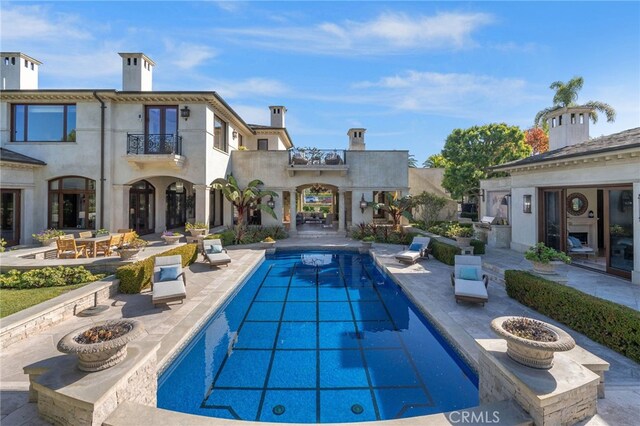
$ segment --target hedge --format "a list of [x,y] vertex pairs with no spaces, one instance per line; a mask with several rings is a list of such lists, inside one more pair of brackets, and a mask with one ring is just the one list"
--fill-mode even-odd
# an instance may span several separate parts
[[480,240],[474,239],[470,241],[470,245],[474,248],[474,255],[482,255],[486,253],[486,244]]
[[534,309],[542,314],[554,319],[597,342],[635,361],[640,363],[640,312],[627,307],[583,293],[577,290],[533,275],[523,271],[507,270],[505,274],[506,288],[508,295],[521,303]]
[[139,292],[150,284],[153,271],[155,257],[160,256],[180,255],[182,258],[182,266],[184,267],[196,261],[198,254],[198,244],[186,244],[137,262],[118,268],[116,272],[116,276],[120,281],[118,290],[122,293],[135,294]]
[[435,240],[432,240],[431,245],[431,250],[433,257],[442,262],[448,265],[455,265],[455,255],[461,254],[459,247]]

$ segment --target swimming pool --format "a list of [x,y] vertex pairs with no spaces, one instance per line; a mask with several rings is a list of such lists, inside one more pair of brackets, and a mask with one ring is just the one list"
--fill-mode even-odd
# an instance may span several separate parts
[[371,421],[423,415],[471,407],[478,404],[477,376],[455,353],[394,282],[377,268],[370,256],[351,252],[280,252],[267,258],[242,287],[208,322],[159,378],[158,407],[181,412],[214,417],[259,421],[313,423]]

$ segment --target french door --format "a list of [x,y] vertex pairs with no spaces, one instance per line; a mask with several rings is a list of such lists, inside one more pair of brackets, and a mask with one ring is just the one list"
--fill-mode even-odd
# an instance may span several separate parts
[[604,189],[604,203],[605,207],[604,228],[605,239],[607,272],[613,274],[622,276],[626,278],[631,278],[631,271],[633,270],[634,256],[638,255],[633,243],[634,239],[633,230],[633,194],[632,187],[617,187]]
[[175,183],[170,185],[166,192],[166,228],[171,229],[184,226],[186,222],[186,210],[187,200],[186,191],[177,187]]
[[0,210],[0,235],[6,242],[8,247],[20,244],[20,206],[21,204],[20,199],[21,191],[16,189],[1,189]]
[[155,190],[153,186],[146,181],[141,181],[131,186],[129,200],[129,227],[140,235],[148,234],[154,232],[155,228],[154,217],[155,219]]
[[539,204],[541,210],[539,216],[540,220],[539,229],[539,241],[544,242],[548,246],[560,251],[566,251],[566,215],[565,196],[566,190],[562,189],[541,189],[539,193],[539,197],[541,201]]
[[146,106],[146,113],[145,144],[145,154],[164,154],[178,151],[178,140],[177,136],[178,124],[178,106]]

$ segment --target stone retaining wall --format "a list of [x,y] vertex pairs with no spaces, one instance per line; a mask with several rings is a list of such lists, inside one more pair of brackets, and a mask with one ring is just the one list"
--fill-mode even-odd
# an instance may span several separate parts
[[38,334],[55,325],[75,315],[85,309],[96,305],[110,298],[117,293],[119,282],[114,276],[110,276],[59,296],[21,311],[2,319],[0,330],[0,348],[3,349],[32,335]]

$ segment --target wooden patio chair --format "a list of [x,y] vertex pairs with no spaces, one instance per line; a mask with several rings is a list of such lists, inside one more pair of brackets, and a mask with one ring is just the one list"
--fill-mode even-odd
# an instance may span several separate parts
[[[85,247],[86,253],[89,257],[92,244],[91,244],[87,242],[76,242],[77,246],[81,247]],[[78,238],[91,238],[93,235],[92,231],[83,231],[78,233]]]
[[101,253],[106,257],[111,256],[114,252],[115,249],[119,248],[122,242],[123,234],[116,234],[111,236],[109,240],[104,241],[96,243],[96,256]]
[[132,241],[136,239],[137,235],[135,232],[131,231],[127,232],[125,232],[122,237],[122,239],[120,247],[125,247],[129,245]]
[[125,234],[131,232],[133,232],[133,229],[119,229],[118,228],[117,233]]
[[57,246],[57,257],[60,258],[67,258],[67,257],[76,259],[83,255],[87,257],[86,246],[77,246],[75,240],[72,235],[71,238],[65,238],[65,236],[61,236],[56,240]]

